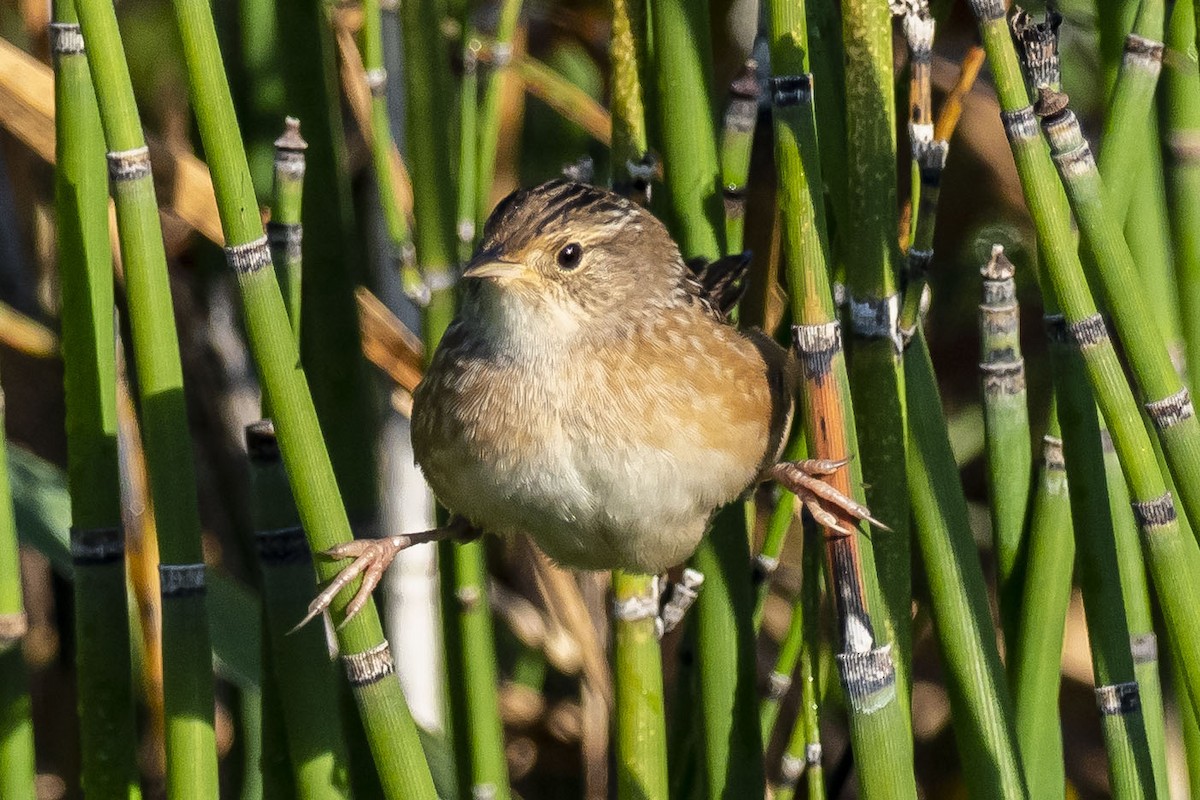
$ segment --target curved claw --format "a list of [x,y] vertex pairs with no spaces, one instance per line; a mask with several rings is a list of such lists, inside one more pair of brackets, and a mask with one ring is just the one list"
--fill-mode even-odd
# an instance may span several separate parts
[[344,619],[337,627],[341,629],[368,604],[373,591],[383,578],[384,573],[397,554],[411,545],[448,539],[463,539],[478,535],[464,519],[456,517],[445,527],[409,534],[396,535],[382,539],[360,539],[344,542],[318,554],[324,558],[333,560],[354,559],[351,564],[340,571],[328,585],[310,603],[306,615],[289,633],[295,632],[330,607],[337,594],[359,576],[363,576],[362,583],[346,607]]
[[810,459],[793,462],[781,462],[770,471],[772,476],[801,500],[803,507],[808,509],[819,524],[844,534],[853,532],[822,503],[830,504],[853,519],[864,520],[885,531],[893,530],[874,517],[868,508],[820,478],[834,472],[849,463],[850,458],[836,460]]

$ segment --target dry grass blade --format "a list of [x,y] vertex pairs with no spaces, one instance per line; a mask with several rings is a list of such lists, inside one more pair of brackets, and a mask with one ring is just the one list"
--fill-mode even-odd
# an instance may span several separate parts
[[372,293],[363,286],[356,290],[363,350],[368,360],[408,392],[414,391],[423,374],[424,346],[418,337],[414,334]]
[[17,311],[7,304],[0,302],[0,344],[28,356],[39,358],[49,358],[59,356],[59,339],[52,331],[31,318]]

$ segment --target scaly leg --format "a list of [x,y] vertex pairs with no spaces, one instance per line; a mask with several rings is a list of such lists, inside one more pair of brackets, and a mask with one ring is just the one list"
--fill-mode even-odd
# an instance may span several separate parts
[[319,554],[330,559],[354,559],[352,563],[339,572],[326,588],[317,595],[309,605],[307,615],[292,630],[299,629],[328,608],[337,593],[361,574],[363,578],[361,585],[346,609],[345,617],[338,627],[342,627],[366,605],[374,589],[380,582],[385,571],[399,552],[413,545],[446,540],[469,541],[481,535],[463,518],[455,515],[445,526],[421,532],[393,536],[381,539],[358,539],[334,547]]
[[767,474],[796,496],[819,524],[845,534],[853,533],[825,504],[832,505],[854,519],[865,520],[884,530],[892,530],[872,516],[868,508],[821,479],[832,474],[849,463],[849,459],[835,460],[807,459],[793,462],[781,462],[770,469]]

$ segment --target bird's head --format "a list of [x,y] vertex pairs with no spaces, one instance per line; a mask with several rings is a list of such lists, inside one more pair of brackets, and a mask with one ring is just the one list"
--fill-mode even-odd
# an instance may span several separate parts
[[467,299],[482,313],[501,311],[510,322],[551,320],[555,325],[570,328],[597,318],[616,324],[632,309],[669,301],[685,268],[677,248],[664,226],[647,211],[618,195],[593,186],[561,180],[556,180],[512,193],[497,206],[485,225],[482,241],[463,275],[467,280]]

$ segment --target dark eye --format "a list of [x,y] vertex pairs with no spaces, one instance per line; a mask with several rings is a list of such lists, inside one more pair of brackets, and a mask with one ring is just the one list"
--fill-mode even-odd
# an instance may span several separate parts
[[583,253],[583,249],[581,245],[573,242],[563,247],[559,252],[557,256],[557,262],[560,268],[566,270],[572,270],[579,266]]

